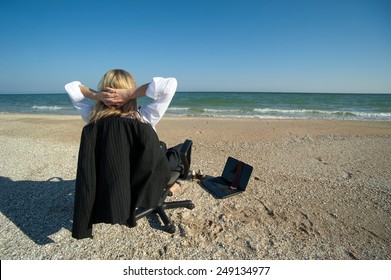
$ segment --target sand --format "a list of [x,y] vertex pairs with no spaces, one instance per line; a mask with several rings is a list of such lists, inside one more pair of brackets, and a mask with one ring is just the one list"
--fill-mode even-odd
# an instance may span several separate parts
[[136,228],[129,228],[124,225],[97,224],[93,228],[94,239],[75,240],[71,236],[75,177],[80,135],[83,123],[78,116],[16,115],[0,115],[0,260],[47,259],[262,259],[285,260],[326,259],[343,260],[348,259],[391,260],[391,122],[379,121],[293,120],[220,119],[204,118],[164,118],[157,127],[159,138],[171,146],[187,139],[193,139],[192,169],[214,176],[219,176],[229,155],[255,167],[245,193],[226,199],[216,199],[200,186],[197,180],[182,180],[180,188],[171,199],[191,199],[196,206],[193,210],[179,209],[167,211],[177,227],[175,234],[163,233],[158,219],[154,216],[140,220]]

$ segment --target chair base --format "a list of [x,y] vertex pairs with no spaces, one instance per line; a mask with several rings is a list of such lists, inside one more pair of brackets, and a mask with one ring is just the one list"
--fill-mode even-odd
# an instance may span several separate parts
[[163,230],[169,233],[174,233],[176,229],[174,225],[170,219],[165,212],[166,209],[185,208],[192,210],[195,206],[191,200],[184,200],[182,201],[164,202],[160,203],[157,207],[148,209],[138,209],[138,210],[135,217],[136,221],[153,213],[154,213],[158,214],[160,218],[164,225],[164,226]]

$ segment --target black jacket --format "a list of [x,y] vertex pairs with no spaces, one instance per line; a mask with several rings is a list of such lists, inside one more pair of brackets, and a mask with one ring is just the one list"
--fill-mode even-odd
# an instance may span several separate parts
[[156,132],[150,125],[132,119],[117,117],[108,117],[100,120],[96,123],[90,123],[83,128],[80,146],[76,181],[74,215],[72,234],[74,238],[92,237],[92,224],[97,223],[122,223],[126,222],[131,226],[135,226],[135,208],[140,207],[149,207],[157,205],[163,189],[169,180],[170,172],[166,156],[161,148]]

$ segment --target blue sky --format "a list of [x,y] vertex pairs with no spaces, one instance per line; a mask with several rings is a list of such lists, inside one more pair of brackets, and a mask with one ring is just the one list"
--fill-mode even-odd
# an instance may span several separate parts
[[173,76],[177,78],[180,91],[292,91],[315,92],[368,92],[391,93],[391,1],[385,0],[292,0],[186,1],[118,0],[104,1],[0,0],[0,93],[64,92],[63,85],[71,80],[80,80],[83,84],[95,88],[104,72],[113,68],[123,68],[134,74],[138,84],[146,83],[154,76]]

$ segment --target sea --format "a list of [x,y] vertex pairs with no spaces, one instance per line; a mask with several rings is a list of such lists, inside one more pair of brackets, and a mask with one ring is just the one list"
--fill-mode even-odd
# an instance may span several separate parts
[[[318,119],[382,121],[391,121],[391,94],[315,93],[252,92],[177,92],[174,97],[166,113],[167,116],[175,116],[180,117],[184,116],[226,118],[278,119]],[[78,115],[66,93],[48,94],[36,94],[0,94],[0,114],[45,114],[68,115]],[[139,105],[149,102],[147,96],[138,100]]]

